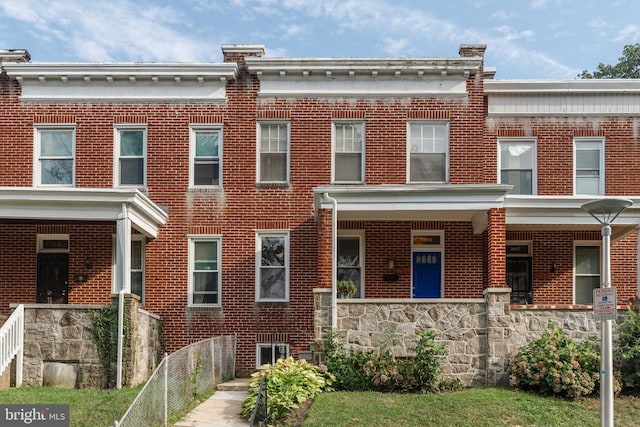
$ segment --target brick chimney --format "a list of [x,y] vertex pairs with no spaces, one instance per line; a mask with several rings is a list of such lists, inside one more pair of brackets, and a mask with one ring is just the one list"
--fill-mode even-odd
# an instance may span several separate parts
[[460,44],[459,53],[461,57],[479,57],[483,59],[486,48],[486,44],[465,44],[461,45]]
[[29,62],[31,58],[29,52],[24,49],[0,49],[0,63],[9,62]]
[[244,57],[251,56],[262,57],[265,52],[264,46],[260,45],[236,44],[223,44],[222,47],[224,62],[244,62]]

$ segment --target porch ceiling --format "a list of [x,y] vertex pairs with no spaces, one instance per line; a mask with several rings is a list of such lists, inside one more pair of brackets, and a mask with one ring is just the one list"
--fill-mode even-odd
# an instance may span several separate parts
[[29,220],[59,220],[82,221],[115,221],[127,215],[131,221],[134,228],[148,237],[155,238],[158,234],[159,227],[167,222],[168,216],[166,212],[137,189],[110,189],[60,188],[8,187],[0,187],[0,219]]

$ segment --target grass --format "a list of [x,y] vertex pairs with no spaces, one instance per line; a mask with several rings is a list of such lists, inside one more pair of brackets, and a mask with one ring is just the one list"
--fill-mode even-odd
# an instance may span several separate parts
[[[569,401],[546,397],[500,388],[476,388],[455,392],[424,395],[410,394],[385,394],[373,392],[345,392],[323,393],[318,396],[308,410],[307,417],[300,425],[304,427],[357,426],[377,427],[386,426],[450,426],[495,427],[500,426],[541,427],[568,426],[595,427],[600,425],[599,399],[586,399],[579,401]],[[640,417],[640,399],[632,397],[622,397],[615,400],[615,425],[619,427],[638,425]]]
[[70,412],[70,427],[84,427],[109,426],[122,417],[142,387],[127,388],[106,391],[83,389],[73,389],[46,387],[24,387],[0,390],[0,404],[68,404]]

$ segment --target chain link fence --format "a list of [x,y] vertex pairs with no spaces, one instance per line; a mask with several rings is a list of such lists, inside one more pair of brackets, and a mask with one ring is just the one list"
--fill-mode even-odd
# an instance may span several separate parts
[[192,344],[164,357],[162,361],[120,421],[115,422],[114,427],[158,427],[167,426],[169,418],[176,412],[187,406],[194,397],[221,382],[234,377],[235,371],[235,358],[237,338],[235,335],[215,337]]

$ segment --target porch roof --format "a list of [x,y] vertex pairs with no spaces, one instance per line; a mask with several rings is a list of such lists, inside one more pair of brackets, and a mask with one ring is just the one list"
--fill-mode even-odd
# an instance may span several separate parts
[[487,226],[487,210],[502,207],[505,195],[513,187],[509,185],[495,184],[417,184],[415,185],[367,185],[323,186],[314,188],[316,208],[332,208],[331,197],[337,201],[338,220],[399,220],[472,221],[474,233],[481,233]]
[[[599,231],[602,227],[594,218],[582,209],[583,204],[606,197],[600,196],[543,196],[507,195],[504,200],[504,206],[506,210],[506,217],[507,229],[512,231],[529,230],[576,230]],[[612,239],[617,239],[625,236],[640,227],[640,196],[625,196],[624,198],[632,200],[634,204],[625,210],[615,221],[612,225]]]
[[126,216],[130,219],[134,228],[148,237],[157,238],[159,227],[167,223],[168,215],[163,208],[153,202],[137,189],[105,188],[46,188],[24,187],[0,187],[0,219],[25,220],[109,221],[115,221]]

